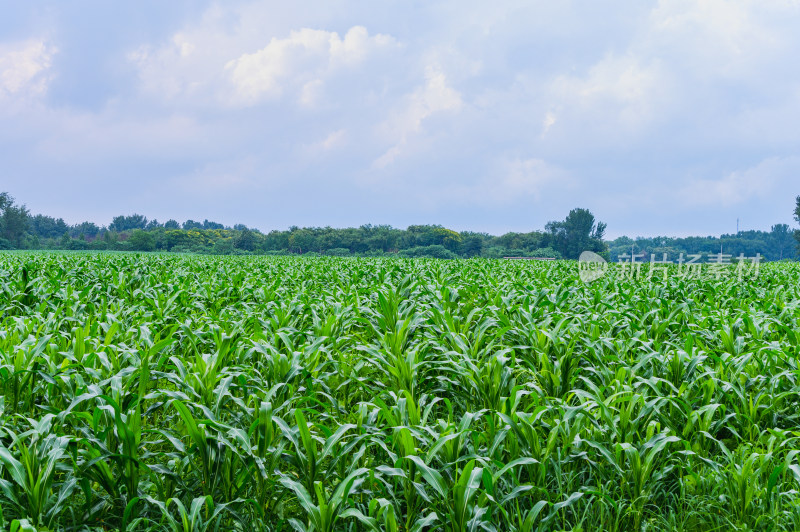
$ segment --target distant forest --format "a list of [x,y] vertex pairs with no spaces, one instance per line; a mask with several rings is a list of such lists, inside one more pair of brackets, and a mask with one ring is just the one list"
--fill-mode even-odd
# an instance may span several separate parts
[[[138,214],[116,216],[106,227],[88,221],[70,226],[62,219],[40,214],[32,215],[24,205],[17,204],[8,193],[0,193],[0,249],[31,249],[151,251],[229,255],[238,254],[290,254],[348,256],[386,256],[452,258],[546,257],[576,259],[583,250],[594,251],[614,262],[630,253],[661,256],[665,253],[674,260],[682,253],[707,255],[722,252],[736,256],[743,254],[749,257],[760,253],[765,260],[797,259],[800,231],[793,230],[786,224],[775,224],[770,231],[745,231],[720,236],[673,238],[668,237],[638,238],[621,237],[611,241],[604,240],[606,224],[596,221],[592,213],[585,209],[573,209],[564,220],[548,222],[542,230],[523,233],[511,232],[500,236],[468,231],[457,232],[439,225],[412,225],[403,230],[386,225],[363,225],[357,228],[297,227],[265,233],[241,224],[227,226],[213,221],[169,220],[163,223]],[[800,196],[794,218],[800,222]]]

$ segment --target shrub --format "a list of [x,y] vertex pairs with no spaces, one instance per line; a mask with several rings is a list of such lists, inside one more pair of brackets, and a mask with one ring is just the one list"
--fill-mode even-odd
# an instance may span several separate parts
[[68,249],[73,250],[86,250],[90,249],[90,245],[87,241],[80,239],[71,239]]
[[212,248],[212,253],[220,255],[229,255],[234,253],[234,242],[232,238],[224,238],[216,241]]
[[141,230],[134,230],[130,235],[127,241],[129,249],[136,251],[155,251],[155,237],[147,231]]
[[423,257],[445,259],[455,259],[459,257],[456,254],[441,245],[431,245],[429,246],[419,246],[400,251],[399,255],[403,257],[414,258],[419,258]]
[[561,259],[562,257],[560,253],[556,250],[550,247],[544,248],[539,248],[530,252],[525,256],[535,257],[548,258],[552,258]]

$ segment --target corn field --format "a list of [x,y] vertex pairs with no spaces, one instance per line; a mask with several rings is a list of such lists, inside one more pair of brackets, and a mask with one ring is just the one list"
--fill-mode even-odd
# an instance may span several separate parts
[[21,253],[0,255],[0,528],[4,530],[327,531],[800,530],[800,369],[799,265],[767,263],[756,278],[620,280],[612,274],[589,285],[580,282],[575,262],[232,257]]

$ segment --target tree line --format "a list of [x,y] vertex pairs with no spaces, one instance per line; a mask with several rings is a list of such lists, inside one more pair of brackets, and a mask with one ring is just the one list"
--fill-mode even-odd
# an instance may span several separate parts
[[[392,256],[450,258],[542,257],[576,259],[582,251],[593,251],[614,262],[631,253],[661,256],[664,252],[674,259],[680,254],[709,254],[723,252],[737,256],[742,253],[749,257],[759,253],[767,260],[797,259],[800,240],[800,231],[778,223],[769,231],[742,231],[735,235],[677,238],[665,237],[643,238],[620,237],[610,241],[604,241],[606,224],[598,221],[588,209],[575,208],[561,221],[550,221],[543,229],[529,232],[511,232],[498,236],[480,232],[464,231],[458,232],[439,225],[414,225],[401,229],[386,225],[363,225],[357,228],[297,227],[266,232],[240,224],[229,226],[209,220],[179,222],[173,219],[162,223],[139,214],[115,216],[106,227],[88,221],[71,225],[62,219],[40,214],[33,215],[6,192],[0,194],[0,249],[57,249],[183,252],[217,254],[314,254],[344,256]],[[800,223],[800,197],[793,217]]]
[[606,224],[596,221],[591,212],[585,209],[573,209],[564,220],[549,222],[543,231],[511,232],[498,236],[472,231],[455,231],[439,225],[412,225],[402,230],[388,225],[363,225],[357,228],[303,227],[292,226],[287,230],[262,231],[240,224],[229,226],[208,220],[179,222],[173,219],[162,223],[139,214],[115,216],[106,227],[89,221],[71,225],[61,219],[41,214],[31,215],[25,205],[18,205],[8,193],[2,193],[0,203],[0,249],[51,249],[157,251],[226,254],[316,254],[344,256],[373,256],[388,255],[443,258],[474,257],[500,258],[506,256],[575,258],[585,249],[607,254],[607,247],[603,240]]
[[656,260],[661,260],[665,253],[671,261],[676,259],[681,255],[699,254],[707,256],[721,252],[736,257],[743,255],[747,257],[754,257],[759,253],[766,261],[776,261],[786,259],[794,259],[798,258],[797,239],[787,224],[775,224],[770,231],[741,231],[737,234],[724,234],[718,237],[714,236],[700,237],[696,236],[680,238],[666,237],[638,238],[634,239],[624,236],[609,242],[609,256],[612,261],[629,260],[631,253],[638,256],[644,254],[647,262],[653,254]]
[[[735,234],[724,234],[720,236],[695,236],[678,238],[672,237],[631,238],[624,236],[608,242],[610,260],[615,262],[621,259],[628,260],[631,254],[639,256],[643,253],[647,261],[653,256],[660,261],[666,253],[670,260],[675,260],[681,255],[699,254],[707,256],[721,252],[736,257],[743,255],[747,257],[754,257],[759,253],[765,261],[796,260],[800,254],[800,230],[790,228],[789,224],[774,224],[769,232],[756,230],[740,231]],[[795,209],[793,215],[796,222],[800,223],[800,196],[797,196]]]

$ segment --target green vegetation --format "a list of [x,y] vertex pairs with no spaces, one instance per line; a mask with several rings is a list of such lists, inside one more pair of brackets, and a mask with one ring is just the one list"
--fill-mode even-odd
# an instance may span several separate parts
[[[737,234],[726,234],[719,237],[691,237],[679,238],[661,237],[632,239],[627,237],[620,237],[608,243],[610,259],[615,262],[623,255],[630,255],[632,250],[636,254],[645,253],[646,260],[650,261],[650,255],[654,253],[659,260],[666,252],[669,258],[676,260],[680,253],[707,255],[719,253],[722,248],[724,253],[736,256],[743,254],[749,257],[760,253],[765,260],[774,261],[797,258],[798,252],[790,227],[786,224],[775,224],[770,232],[758,231],[741,231]],[[796,230],[795,235],[800,234]]]
[[674,276],[638,281],[618,279],[613,273],[588,286],[580,282],[575,262],[391,260],[379,258],[209,257],[165,254],[10,253],[0,254],[0,530],[316,530],[501,530],[800,530],[800,388],[798,372],[800,264],[762,264],[760,277],[739,283],[734,276],[689,280]]
[[[29,249],[159,251],[216,255],[303,254],[364,257],[387,256],[440,258],[501,258],[507,256],[577,259],[582,251],[594,251],[615,263],[624,255],[644,253],[647,261],[653,253],[659,258],[666,252],[673,261],[680,253],[710,255],[724,250],[726,254],[752,256],[759,252],[766,261],[795,260],[800,252],[800,231],[792,231],[787,224],[775,224],[770,231],[741,231],[735,235],[677,238],[664,237],[638,238],[621,237],[609,242],[604,241],[606,224],[596,221],[592,213],[585,209],[573,209],[564,220],[547,223],[543,231],[513,232],[498,236],[468,231],[457,232],[438,225],[413,225],[404,230],[385,225],[338,229],[329,227],[291,228],[285,231],[275,230],[266,233],[240,224],[229,227],[206,219],[202,222],[188,220],[182,224],[174,220],[161,223],[138,214],[114,217],[106,228],[87,221],[71,226],[62,220],[43,215],[31,216],[24,205],[17,205],[6,192],[0,195],[0,249]],[[800,202],[794,216],[800,223]]]
[[[800,196],[797,196],[796,201],[796,207],[794,213],[794,217],[797,222],[800,223]],[[800,229],[794,231],[794,236],[797,241],[797,249],[799,255],[800,253]]]
[[286,231],[275,230],[266,234],[240,224],[229,227],[206,219],[201,223],[189,219],[181,225],[173,219],[162,224],[138,214],[114,217],[106,229],[88,221],[70,227],[62,220],[43,215],[31,216],[24,205],[19,207],[6,192],[0,198],[0,249],[30,249],[160,251],[223,255],[278,254],[313,254],[337,256],[384,256],[450,258],[521,256],[577,259],[581,251],[589,249],[605,254],[606,245],[602,240],[605,223],[595,223],[593,215],[586,209],[573,209],[564,221],[547,223],[546,230],[526,233],[510,233],[497,237],[485,233],[457,232],[438,225],[413,225],[404,230],[385,225],[364,225],[358,228],[301,228],[294,226]]

